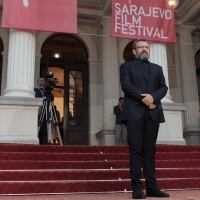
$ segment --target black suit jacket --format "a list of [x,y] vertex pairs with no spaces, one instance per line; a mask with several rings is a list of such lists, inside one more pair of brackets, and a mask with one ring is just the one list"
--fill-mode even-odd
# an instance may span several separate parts
[[123,125],[123,123],[121,121],[121,117],[122,109],[119,108],[119,105],[115,105],[117,106],[114,106],[113,112],[116,116],[116,120],[115,123],[119,125]]
[[166,95],[168,88],[166,85],[165,80],[162,69],[162,67],[158,65],[153,63],[149,63],[149,75],[147,75],[141,66],[142,66],[141,60],[135,59],[134,61],[125,63],[120,66],[120,75],[121,87],[124,93],[124,104],[122,114],[122,121],[124,122],[128,120],[137,120],[141,119],[146,109],[148,109],[146,105],[142,101],[143,97],[140,94],[150,94],[153,96],[156,107],[155,109],[149,109],[150,117],[155,121],[161,123],[165,121],[163,112],[160,100]]
[[35,97],[38,98],[43,98],[44,97],[44,93],[38,88],[34,88],[35,93]]

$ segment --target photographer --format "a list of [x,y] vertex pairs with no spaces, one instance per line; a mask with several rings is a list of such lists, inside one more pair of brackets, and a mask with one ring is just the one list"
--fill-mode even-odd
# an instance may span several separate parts
[[127,130],[125,124],[124,125],[121,121],[121,114],[123,107],[124,99],[125,98],[121,97],[119,99],[118,105],[114,106],[114,111],[113,111],[116,116],[115,131],[115,144],[118,145],[127,145]]
[[39,87],[35,88],[34,89],[35,93],[35,97],[38,98],[43,98],[44,97],[45,89],[45,82],[44,78],[40,77],[41,78],[38,78],[37,82],[37,86]]
[[[42,116],[44,117],[41,125],[40,128],[38,135],[39,140],[39,144],[48,144],[47,130],[47,126],[46,115]],[[35,88],[34,89],[35,93],[35,97],[38,98],[44,98],[45,96],[45,79],[41,77],[39,78],[38,78],[37,82],[37,86],[39,87]],[[39,108],[38,116],[38,120],[40,119],[41,109],[42,107]]]
[[[54,101],[54,97],[52,93],[53,90],[56,86],[56,82],[57,84],[58,80],[57,78],[53,78],[54,74],[51,72],[47,72],[45,75],[45,79],[41,78],[38,79],[38,89],[35,88],[34,90],[36,94],[35,96],[39,98],[42,97],[44,98],[43,103],[43,105],[39,113],[39,124],[40,128],[38,136],[39,140],[39,144],[50,144],[50,138],[51,124],[55,122],[52,122],[52,118],[55,118],[55,114],[53,102]],[[58,124],[58,122],[56,122],[56,127]],[[62,141],[59,142],[62,144]],[[59,136],[60,138],[60,134],[59,132]]]

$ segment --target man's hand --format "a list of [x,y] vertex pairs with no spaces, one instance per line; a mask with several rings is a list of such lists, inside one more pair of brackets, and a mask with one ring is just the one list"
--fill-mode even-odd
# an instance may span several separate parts
[[140,95],[144,97],[142,100],[143,103],[148,106],[154,102],[154,101],[153,97],[149,94],[142,94]]
[[150,109],[154,109],[156,106],[156,104],[152,103],[153,104],[149,104],[148,107]]

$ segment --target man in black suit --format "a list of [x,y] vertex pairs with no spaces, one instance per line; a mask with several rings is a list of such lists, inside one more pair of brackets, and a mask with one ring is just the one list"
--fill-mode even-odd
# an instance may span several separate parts
[[[138,39],[133,44],[133,49],[132,51],[135,56],[135,61],[125,63],[120,66],[120,76],[121,86],[124,93],[124,104],[122,114],[122,121],[127,124],[128,140],[130,151],[130,175],[132,183],[133,192],[132,197],[134,199],[145,199],[146,197],[169,197],[169,195],[158,188],[155,176],[155,158],[156,142],[159,128],[159,124],[165,121],[160,100],[166,95],[168,88],[166,85],[165,80],[161,66],[148,61],[150,50],[149,42],[145,39]],[[146,189],[146,196],[142,189],[142,184],[141,180],[142,176],[141,170],[142,166],[146,183],[145,181]]]

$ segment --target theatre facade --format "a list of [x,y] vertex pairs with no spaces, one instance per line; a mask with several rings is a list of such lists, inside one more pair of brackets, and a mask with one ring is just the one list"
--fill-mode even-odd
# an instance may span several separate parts
[[[124,62],[134,60],[131,50],[134,39],[111,37],[112,15],[112,0],[77,0],[77,34],[25,30],[17,29],[0,28],[0,108],[0,143],[27,143],[38,144],[38,109],[42,104],[43,99],[35,98],[33,89],[37,86],[37,79],[44,76],[47,71],[54,73],[54,78],[58,78],[58,82],[52,93],[54,97],[54,103],[61,115],[63,136],[65,145],[114,145],[114,139],[115,117],[113,113],[113,107],[118,104],[119,97],[124,95],[120,88],[119,73],[119,66]],[[200,121],[199,106],[200,84],[200,0],[174,0],[177,4],[175,10],[175,30],[177,43],[151,42],[150,47],[150,61],[161,65],[169,88],[168,92],[162,101],[166,122],[160,125],[157,143],[166,144],[200,145]],[[153,30],[154,34],[165,37],[164,32]],[[1,12],[3,9],[3,0],[0,0]],[[147,33],[151,30],[144,29]]]

